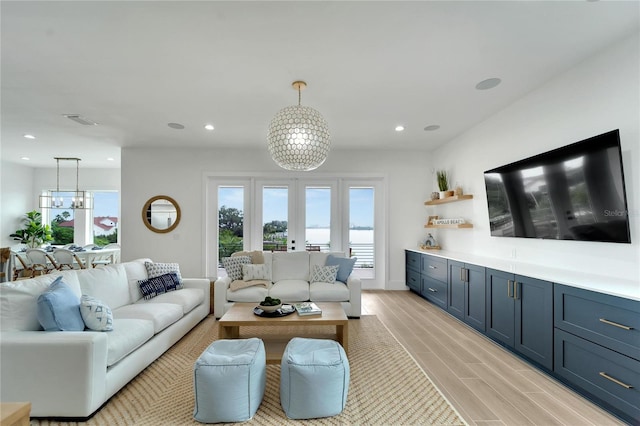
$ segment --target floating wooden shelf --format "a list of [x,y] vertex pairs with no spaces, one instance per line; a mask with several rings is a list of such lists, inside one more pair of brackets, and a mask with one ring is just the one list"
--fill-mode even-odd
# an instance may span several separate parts
[[471,199],[473,198],[473,195],[469,194],[465,194],[463,195],[447,197],[443,199],[432,200],[423,202],[426,205],[436,205],[443,204],[460,201]]
[[445,228],[454,229],[469,228],[473,228],[473,225],[468,223],[464,223],[462,224],[454,224],[434,225],[424,225],[425,228]]

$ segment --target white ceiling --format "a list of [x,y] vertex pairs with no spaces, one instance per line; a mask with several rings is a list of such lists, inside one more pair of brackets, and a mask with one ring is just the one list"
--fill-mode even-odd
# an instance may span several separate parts
[[[242,147],[265,150],[268,123],[279,109],[297,102],[297,93],[290,87],[292,81],[303,78],[309,86],[302,94],[302,103],[320,110],[330,125],[333,149],[431,149],[449,141],[562,72],[613,43],[640,30],[640,5],[637,1],[570,1],[330,2],[104,1],[59,2],[1,1],[1,159],[37,167],[55,167],[54,157],[82,157],[81,167],[120,167],[120,147]],[[503,83],[493,90],[479,91],[474,88],[481,79],[500,77]],[[62,116],[73,112],[100,123],[96,126],[82,126]],[[169,129],[168,122],[182,123],[185,130]],[[427,133],[423,127],[436,124],[442,128]],[[213,133],[203,129],[205,123],[215,124]],[[23,138],[26,132],[38,137],[34,141]],[[407,129],[400,133],[393,131],[400,123]]]

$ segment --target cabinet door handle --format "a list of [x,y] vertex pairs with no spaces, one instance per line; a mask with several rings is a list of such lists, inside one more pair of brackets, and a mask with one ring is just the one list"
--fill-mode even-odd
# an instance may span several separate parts
[[633,386],[629,385],[618,380],[610,376],[604,372],[599,372],[599,375],[623,387],[627,389],[633,389]]
[[517,300],[518,298],[518,282],[516,281],[514,281],[514,299]]
[[464,268],[461,268],[460,271],[460,281],[463,282],[465,281],[464,276]]
[[431,269],[437,269],[437,267],[432,265],[428,265],[428,268]]
[[428,288],[428,290],[431,292],[435,292],[433,293],[437,292],[437,290],[432,288]]
[[465,280],[468,284],[469,282],[469,269],[466,269],[465,267]]
[[511,293],[511,286],[512,282],[513,281],[509,280],[507,282],[507,294],[509,298],[511,298],[513,297]]
[[632,330],[635,328],[628,326],[627,326],[602,318],[600,318],[599,321],[606,324],[617,327],[627,330]]

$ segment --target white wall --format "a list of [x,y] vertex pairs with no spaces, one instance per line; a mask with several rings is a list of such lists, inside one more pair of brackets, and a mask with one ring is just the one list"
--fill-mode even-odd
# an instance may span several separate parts
[[[79,175],[78,179],[80,190],[94,191],[107,191],[120,190],[120,170],[111,168],[100,169],[96,168],[83,168],[80,164]],[[43,190],[47,190],[56,189],[56,175],[57,171],[54,166],[53,168],[42,168],[34,169],[34,179],[33,184],[36,194],[36,203],[38,194]],[[60,168],[60,190],[75,190],[76,182],[75,162],[73,168]]]
[[[204,228],[204,175],[218,172],[281,173],[286,177],[288,173],[277,167],[269,157],[265,143],[264,149],[249,150],[219,149],[142,149],[126,148],[122,150],[122,211],[120,232],[123,258],[127,260],[140,257],[149,257],[158,262],[179,262],[183,276],[203,276],[205,264],[203,245],[205,241]],[[387,240],[388,267],[386,289],[404,289],[404,247],[415,247],[426,234],[423,227],[426,216],[423,203],[430,191],[431,169],[428,153],[411,151],[398,152],[394,150],[370,152],[358,150],[350,151],[333,149],[326,163],[314,173],[364,173],[383,174],[387,176],[388,223]],[[141,211],[146,201],[154,195],[168,195],[179,203],[182,213],[181,222],[173,232],[165,234],[156,234],[147,229],[142,222]]]
[[[450,250],[511,260],[515,250],[515,260],[565,269],[640,280],[640,187],[639,183],[640,157],[640,41],[640,35],[636,34],[549,82],[512,105],[434,152],[433,160],[435,167],[450,170],[453,180],[462,183],[466,192],[474,194],[474,200],[440,206],[429,210],[443,217],[464,217],[474,224],[473,230],[438,230],[438,237],[443,246]],[[498,238],[490,236],[483,171],[618,128],[620,130],[630,221],[632,244],[600,243],[569,241],[536,240],[517,238]]]
[[0,247],[9,247],[19,243],[8,236],[21,227],[21,219],[25,213],[38,208],[38,198],[37,193],[33,190],[34,180],[34,169],[30,167],[20,165],[12,162],[2,161],[0,164],[1,169],[0,174]]

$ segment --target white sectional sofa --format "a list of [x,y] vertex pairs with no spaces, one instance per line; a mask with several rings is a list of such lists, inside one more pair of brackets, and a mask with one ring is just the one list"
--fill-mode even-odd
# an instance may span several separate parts
[[309,301],[320,302],[340,302],[348,317],[359,318],[361,314],[361,282],[359,278],[351,274],[345,282],[337,281],[333,283],[319,282],[309,282],[312,269],[314,265],[324,266],[329,254],[344,259],[346,253],[338,252],[327,253],[321,252],[263,252],[264,264],[270,268],[271,274],[271,279],[267,286],[252,286],[233,291],[231,287],[232,280],[228,277],[218,278],[214,285],[214,315],[219,318],[236,302],[253,302],[258,303],[268,296],[280,299],[284,303],[289,303]]
[[[209,314],[210,281],[206,279],[183,279],[184,288],[159,295],[149,300],[142,299],[137,280],[147,279],[146,258],[100,268],[50,274],[31,279],[0,284],[0,396],[1,402],[30,401],[32,405],[31,417],[67,417],[82,418],[90,416],[106,401],[181,338]],[[57,274],[63,275],[63,280],[77,295],[86,294],[102,301],[113,310],[113,331],[43,331],[37,319],[37,298],[55,279]]]

